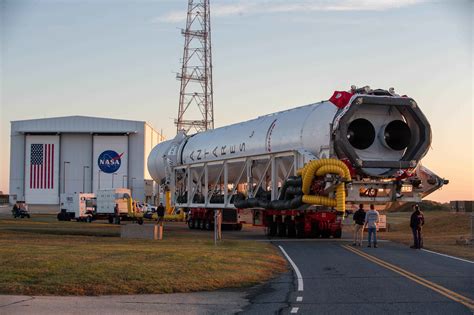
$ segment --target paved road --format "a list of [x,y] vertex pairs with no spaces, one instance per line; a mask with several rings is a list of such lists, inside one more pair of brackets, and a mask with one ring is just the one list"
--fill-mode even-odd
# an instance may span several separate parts
[[[307,242],[292,241],[278,242],[274,245],[281,246],[296,266],[292,288],[286,300],[277,298],[278,287],[272,287],[270,298],[264,299],[257,297],[251,300],[252,304],[245,309],[244,314],[268,313],[262,311],[264,305],[279,301],[281,307],[279,312],[286,314],[414,314],[473,314],[474,300],[474,264],[438,255],[424,251],[410,249],[405,246],[388,242],[379,244],[379,248],[354,248],[343,242],[325,242],[321,241]],[[299,273],[302,279],[297,280]]]

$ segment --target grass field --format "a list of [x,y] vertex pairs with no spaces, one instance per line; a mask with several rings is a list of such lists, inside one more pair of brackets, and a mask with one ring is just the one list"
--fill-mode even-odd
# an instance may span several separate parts
[[0,294],[52,295],[85,295],[187,292],[251,286],[265,281],[288,269],[285,261],[271,244],[247,241],[225,240],[216,247],[212,241],[210,233],[184,233],[177,231],[166,232],[164,241],[128,240],[119,238],[120,226],[96,223],[57,222],[54,217],[45,215],[36,215],[30,220],[0,219],[0,265],[2,269],[0,276]]
[[[470,227],[471,213],[454,213],[443,211],[424,211],[425,220],[425,224],[423,228],[424,244],[424,248],[469,259],[474,261],[474,246],[458,245],[455,242],[462,237],[467,237],[471,234]],[[385,232],[381,233],[381,238],[403,243],[411,246],[413,241],[411,230],[409,226],[409,221],[411,213],[407,212],[387,213],[387,220],[390,225],[390,232]]]

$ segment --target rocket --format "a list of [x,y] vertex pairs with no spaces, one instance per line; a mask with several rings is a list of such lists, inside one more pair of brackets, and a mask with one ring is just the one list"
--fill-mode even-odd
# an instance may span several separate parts
[[250,199],[267,194],[267,201],[282,199],[281,193],[286,181],[294,180],[300,170],[311,161],[326,159],[338,160],[345,164],[351,175],[349,181],[336,174],[316,177],[313,186],[319,181],[322,188],[319,193],[329,195],[334,193],[330,186],[346,181],[346,197],[344,202],[350,204],[370,202],[388,207],[405,202],[416,202],[449,182],[421,165],[421,161],[430,148],[432,134],[429,122],[414,99],[396,94],[393,88],[389,90],[351,87],[349,91],[336,91],[329,100],[277,112],[250,120],[192,135],[178,134],[174,139],[160,143],[153,149],[148,158],[148,170],[154,180],[172,192],[173,203],[178,206],[193,206],[235,208],[237,200]]

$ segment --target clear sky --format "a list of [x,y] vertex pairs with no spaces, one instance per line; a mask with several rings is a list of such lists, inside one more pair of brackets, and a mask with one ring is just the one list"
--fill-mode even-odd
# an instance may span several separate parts
[[[352,84],[377,88],[395,87],[396,91],[414,97],[430,121],[433,131],[432,147],[422,164],[451,181],[449,185],[427,198],[432,200],[474,199],[473,136],[473,1],[361,0],[272,0],[211,0],[215,104],[216,127],[237,122],[272,112],[328,99],[334,90],[347,90]],[[8,191],[10,121],[54,116],[83,115],[148,121],[158,130],[162,129],[168,138],[175,134],[173,120],[177,114],[179,83],[175,78],[180,66],[183,44],[180,28],[184,27],[187,0],[0,0],[0,94],[0,190]]]

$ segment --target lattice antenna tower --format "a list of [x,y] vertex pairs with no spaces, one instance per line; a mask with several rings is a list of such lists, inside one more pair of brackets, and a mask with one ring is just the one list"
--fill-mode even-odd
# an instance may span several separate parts
[[187,134],[191,132],[200,132],[214,128],[213,97],[212,70],[211,36],[210,13],[210,0],[202,0],[198,1],[188,0],[188,7],[186,24],[186,28],[182,30],[185,40],[182,63],[181,73],[177,75],[177,79],[181,80],[179,104],[178,117],[175,121],[177,128],[177,132],[184,130]]

